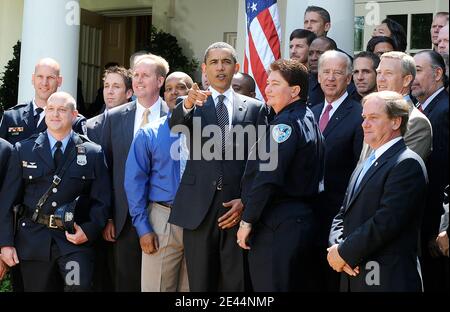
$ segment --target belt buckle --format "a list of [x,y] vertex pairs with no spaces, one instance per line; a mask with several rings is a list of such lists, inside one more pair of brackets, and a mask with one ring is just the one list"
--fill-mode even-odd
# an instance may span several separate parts
[[55,219],[54,221],[55,215],[51,214],[53,215],[49,215],[49,218],[48,227],[51,228],[55,229],[58,228],[55,223]]
[[60,181],[61,183],[61,178],[59,176],[55,175],[54,174],[53,181],[52,181],[55,185],[59,185]]

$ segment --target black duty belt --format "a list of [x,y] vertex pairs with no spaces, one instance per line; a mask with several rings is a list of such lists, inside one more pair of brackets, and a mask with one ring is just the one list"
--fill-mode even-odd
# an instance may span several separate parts
[[[56,229],[60,229],[56,223],[55,215],[53,214],[49,215],[43,214],[39,214],[37,219],[33,222],[47,226],[49,228]],[[33,213],[28,211],[27,209],[26,217],[31,219]]]

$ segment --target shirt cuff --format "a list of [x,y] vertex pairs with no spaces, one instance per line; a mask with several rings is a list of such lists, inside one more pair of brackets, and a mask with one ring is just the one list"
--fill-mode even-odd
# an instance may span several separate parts
[[184,115],[187,115],[188,114],[194,109],[195,105],[191,108],[189,109],[186,108],[184,104],[185,104],[186,99],[184,99],[182,103],[183,111]]
[[146,234],[154,232],[153,228],[152,227],[149,222],[150,221],[144,221],[136,225],[135,226],[137,232],[139,237],[141,237]]

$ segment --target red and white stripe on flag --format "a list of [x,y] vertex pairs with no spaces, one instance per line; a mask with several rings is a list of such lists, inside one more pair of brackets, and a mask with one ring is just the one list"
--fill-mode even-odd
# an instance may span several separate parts
[[281,58],[280,45],[281,29],[276,0],[246,0],[246,40],[244,62],[244,72],[249,74],[255,79],[256,85],[256,93],[258,98],[262,100],[267,100],[264,92],[267,81],[267,70],[272,62]]

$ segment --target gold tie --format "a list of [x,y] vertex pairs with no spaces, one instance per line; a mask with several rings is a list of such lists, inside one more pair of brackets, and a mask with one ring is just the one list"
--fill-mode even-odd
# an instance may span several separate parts
[[149,122],[148,117],[150,115],[150,111],[149,108],[146,108],[143,113],[142,116],[142,120],[140,126],[141,129],[143,127]]

